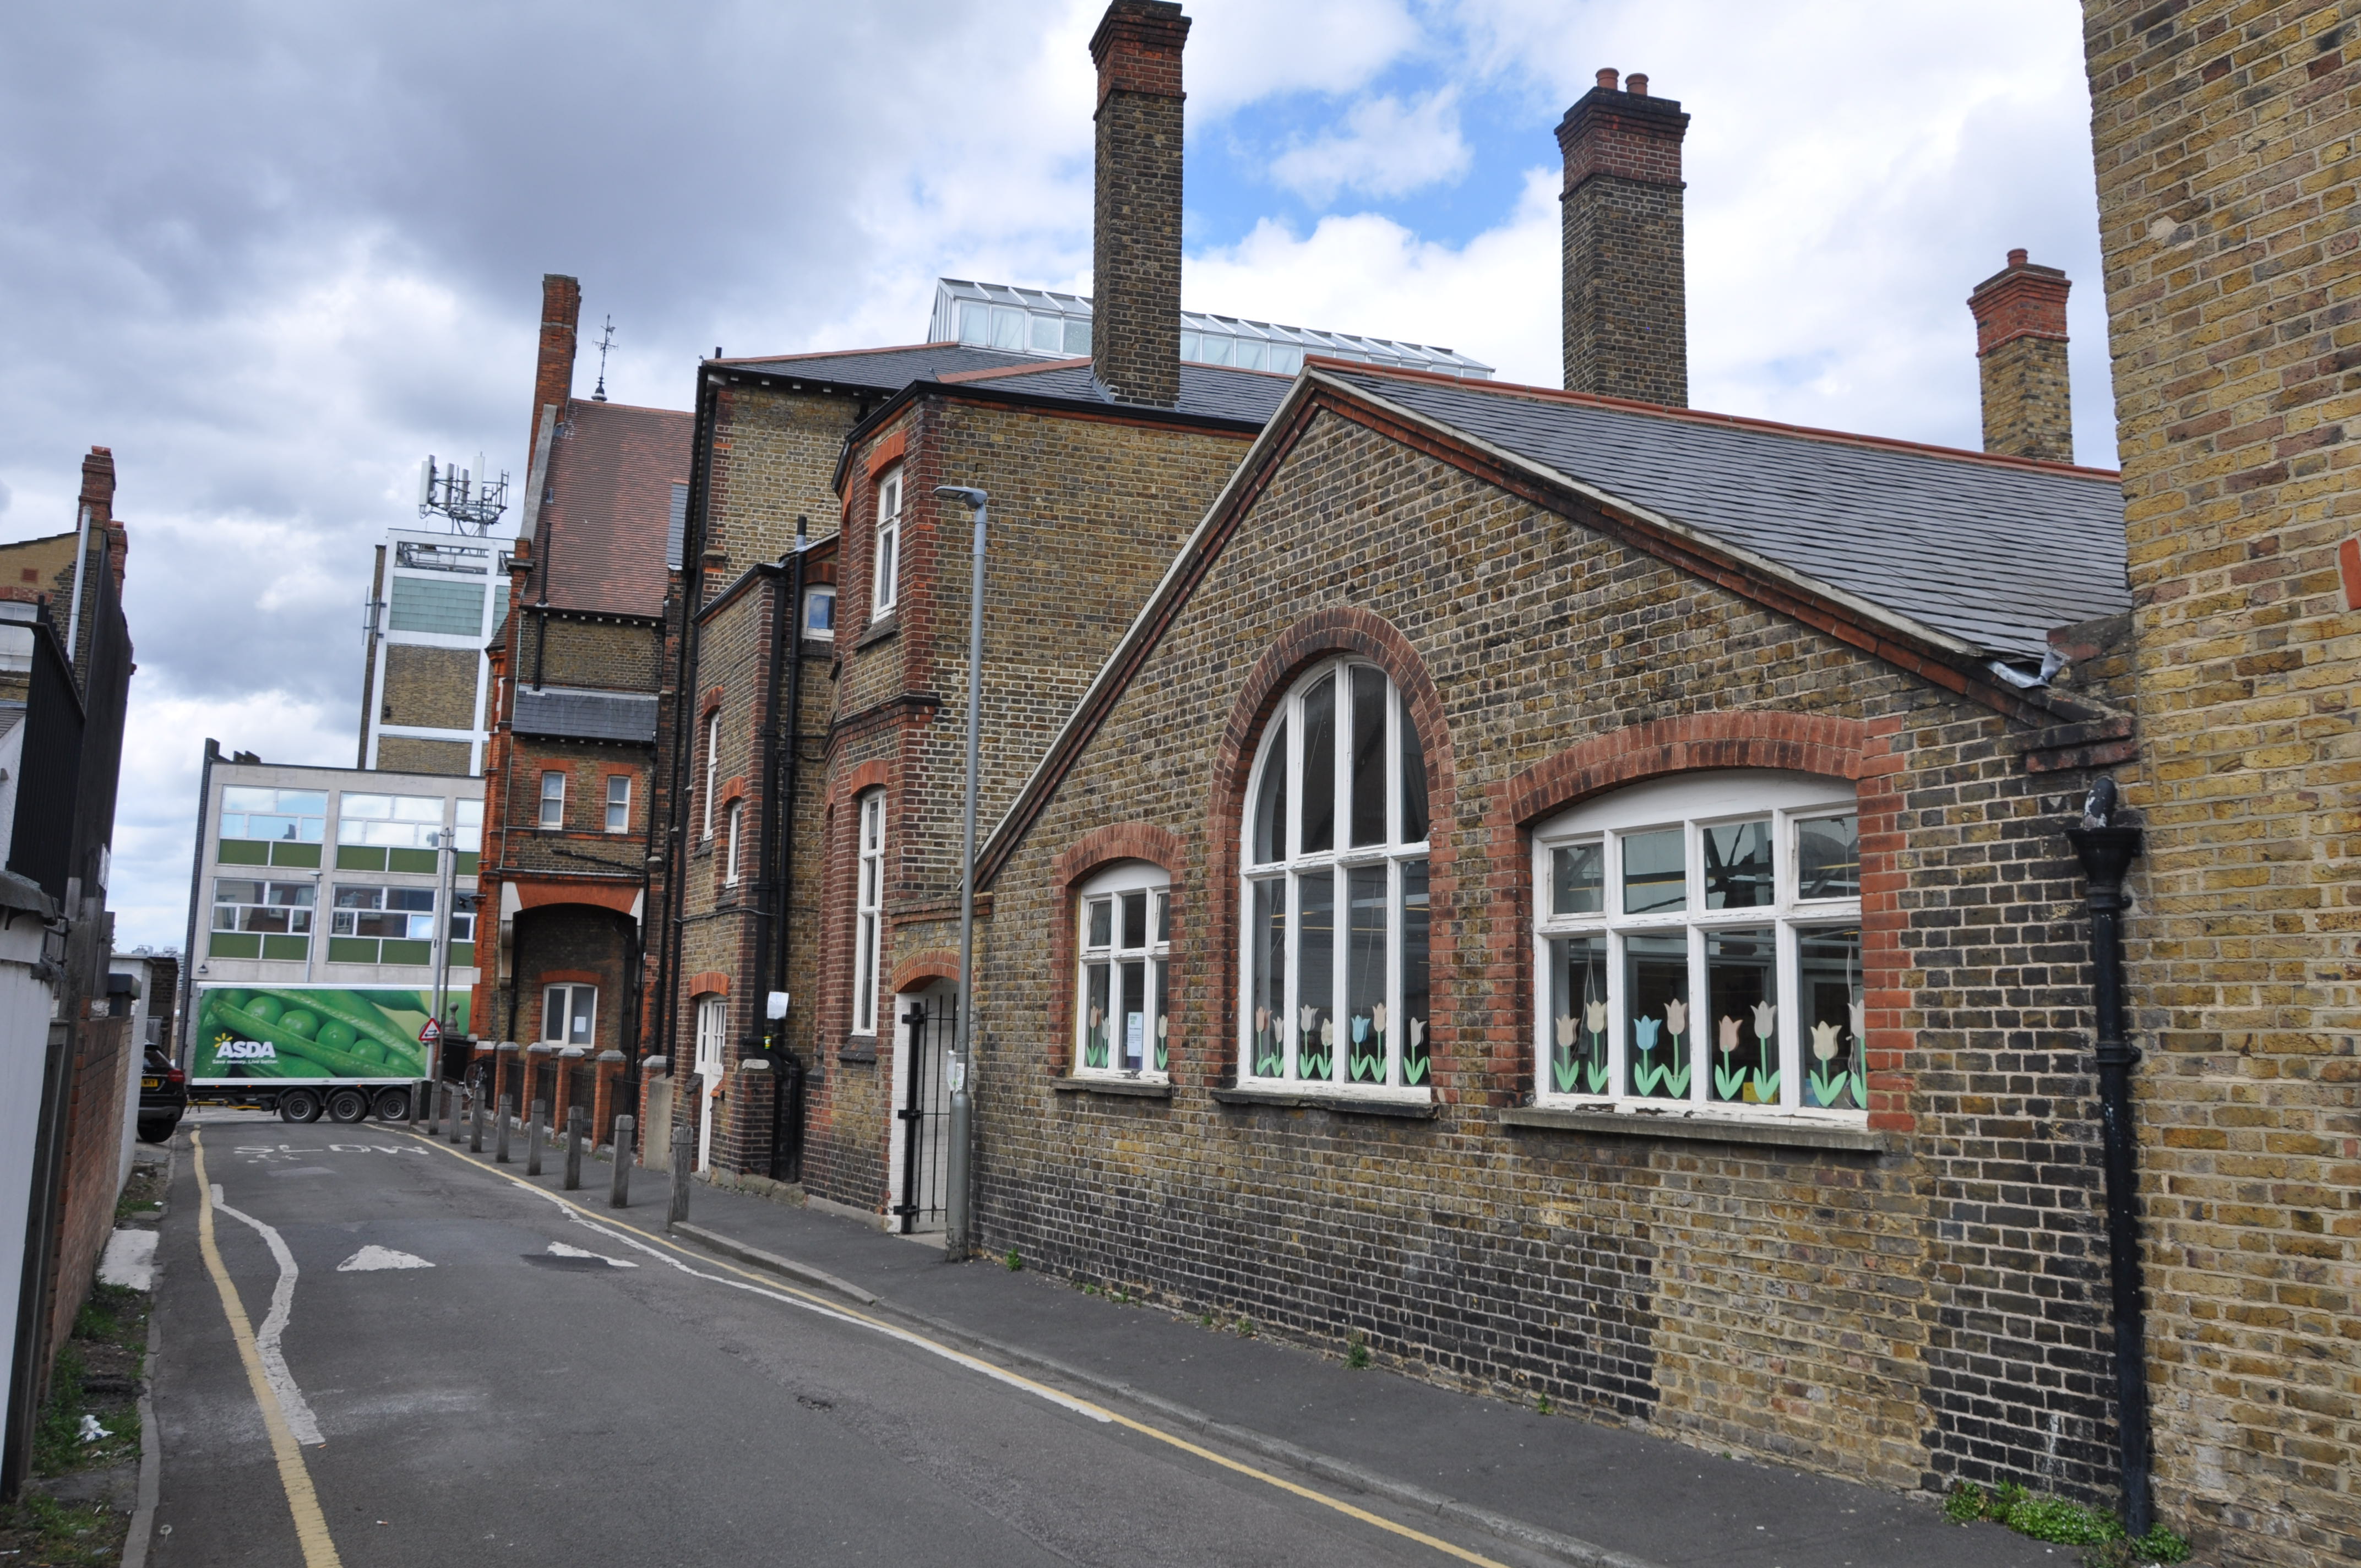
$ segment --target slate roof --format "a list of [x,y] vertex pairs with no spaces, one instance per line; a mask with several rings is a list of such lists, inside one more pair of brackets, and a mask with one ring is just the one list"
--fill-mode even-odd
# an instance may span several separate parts
[[1389,374],[1326,364],[1320,369],[1388,401],[1942,631],[1994,655],[2038,661],[2048,630],[2129,609],[2121,488],[2112,472],[1994,460],[1976,455],[1481,383]]
[[[1293,378],[1262,372],[1181,362],[1179,412],[1264,423],[1275,413],[1287,396]],[[1097,392],[1088,362],[1060,362],[1046,367],[996,378],[963,376],[957,384],[968,387],[984,387],[1112,407]]]
[[955,373],[1001,368],[1013,369],[1040,363],[1038,356],[964,346],[956,343],[933,343],[906,346],[714,361],[715,365],[780,376],[801,377],[827,385],[866,388],[891,394],[914,381]]
[[558,609],[653,617],[663,613],[667,534],[675,483],[689,477],[694,416],[685,411],[640,408],[577,399],[569,401],[554,440],[545,482],[546,498],[537,512],[535,549],[549,577],[545,586],[537,574],[527,586],[528,599],[544,595]]
[[645,696],[519,687],[515,692],[511,732],[523,736],[653,744],[656,733],[657,704],[653,695]]

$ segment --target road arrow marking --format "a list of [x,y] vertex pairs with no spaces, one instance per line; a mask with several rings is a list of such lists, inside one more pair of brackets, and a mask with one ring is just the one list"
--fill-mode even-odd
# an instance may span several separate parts
[[406,1253],[373,1245],[366,1245],[354,1255],[337,1266],[337,1272],[361,1272],[385,1270],[431,1268],[434,1266],[431,1262]]
[[635,1268],[640,1266],[635,1262],[610,1257],[553,1240],[549,1245],[547,1253],[557,1256],[579,1259],[597,1259],[615,1267],[623,1268]]

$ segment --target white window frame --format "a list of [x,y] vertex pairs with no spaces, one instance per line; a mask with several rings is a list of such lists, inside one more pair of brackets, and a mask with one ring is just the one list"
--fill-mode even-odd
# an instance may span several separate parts
[[[1170,875],[1151,862],[1128,860],[1103,869],[1081,884],[1075,900],[1076,948],[1072,1060],[1074,1076],[1159,1081],[1169,1080],[1170,1012]],[[1131,941],[1126,918],[1136,897],[1141,919],[1138,941]],[[1131,1064],[1130,1017],[1140,1019],[1137,1067]],[[1137,965],[1140,991],[1135,999],[1126,971]],[[1106,940],[1093,940],[1102,915]],[[1136,1015],[1124,1004],[1137,1000],[1139,1005]],[[1094,970],[1104,973],[1104,983],[1094,983]]]
[[[807,586],[799,627],[803,639],[818,641],[832,641],[835,635],[835,619],[837,589],[829,585]],[[824,605],[827,609],[827,627],[816,629],[813,625],[813,610]]]
[[[1309,670],[1297,681],[1267,725],[1241,815],[1239,909],[1238,1082],[1267,1087],[1307,1085],[1340,1094],[1423,1102],[1432,1100],[1432,946],[1427,953],[1429,1016],[1407,1016],[1404,1010],[1405,929],[1413,871],[1432,876],[1429,839],[1401,840],[1406,800],[1400,747],[1409,718],[1406,697],[1381,668],[1366,661],[1334,657]],[[1387,971],[1383,1018],[1372,1012],[1368,1021],[1385,1044],[1381,1079],[1355,1081],[1350,1014],[1340,1028],[1333,1007],[1327,1018],[1308,1018],[1300,992],[1302,885],[1306,877],[1326,872],[1347,891],[1349,872],[1383,867],[1387,884]],[[1350,681],[1356,669],[1371,670],[1385,679],[1386,839],[1378,844],[1350,846],[1352,741]],[[1320,681],[1334,676],[1338,684],[1334,749],[1334,829],[1330,849],[1302,851],[1304,704]],[[1277,883],[1284,910],[1284,1003],[1275,1033],[1265,1035],[1257,1016],[1256,884]],[[1279,860],[1257,862],[1254,839],[1266,772],[1285,768],[1284,846]],[[1350,997],[1349,891],[1333,894],[1331,1000]],[[1423,904],[1432,944],[1432,905]],[[1422,769],[1427,737],[1418,736]],[[1324,1058],[1325,1073],[1310,1069]],[[1276,1054],[1278,1071],[1265,1070]]]
[[743,801],[732,801],[726,811],[726,835],[725,885],[735,886],[741,880],[741,842],[743,811]]
[[[595,985],[574,982],[559,982],[544,986],[543,1018],[541,1035],[544,1043],[559,1046],[580,1046],[587,1049],[595,1043],[598,1012],[597,1000],[598,989]],[[571,1025],[574,1019],[584,1013],[579,1002],[583,993],[588,996],[587,1030],[581,1038],[573,1038]],[[553,1001],[562,992],[566,1000],[558,1004],[559,1027],[556,1036],[550,1033]]]
[[627,834],[630,830],[630,819],[632,788],[631,775],[624,773],[609,774],[606,784],[605,831],[610,834]]
[[709,843],[714,834],[714,810],[718,782],[718,770],[721,716],[718,706],[707,718],[705,728],[705,775],[702,808],[701,839]]
[[873,789],[859,796],[857,817],[857,872],[853,964],[852,1034],[873,1036],[877,1031],[878,1003],[882,983],[882,890],[884,867],[885,799],[884,789]]
[[[536,828],[546,831],[564,830],[567,774],[562,770],[544,770],[540,774]],[[555,781],[557,786],[554,796],[551,790],[552,781]]]
[[883,473],[876,482],[876,521],[873,536],[872,621],[891,613],[897,604],[900,559],[899,546],[904,502],[902,468],[897,465]]
[[[1807,1028],[1801,1006],[1800,940],[1817,931],[1860,931],[1861,900],[1855,896],[1806,900],[1796,895],[1796,827],[1814,818],[1858,816],[1857,793],[1849,782],[1766,769],[1695,773],[1622,788],[1560,814],[1532,832],[1535,1102],[1639,1113],[1814,1121],[1861,1126],[1867,1113],[1859,1103],[1820,1108],[1806,1089],[1816,1064],[1806,1060]],[[1711,932],[1766,928],[1774,930],[1777,1081],[1774,1102],[1720,1100],[1715,1088],[1717,1025],[1708,1005],[1707,941]],[[1685,934],[1687,947],[1686,1029],[1680,1039],[1689,1070],[1686,1094],[1676,1097],[1634,1093],[1630,1066],[1633,1045],[1625,999],[1627,940],[1635,936]],[[1560,1025],[1553,1001],[1552,938],[1602,935],[1608,938],[1603,1031],[1588,1030],[1589,1016],[1566,1013],[1584,1072],[1574,1091],[1560,1090],[1554,1072]],[[1766,820],[1771,824],[1774,895],[1771,905],[1716,910],[1706,909],[1701,835],[1706,828]],[[1632,834],[1673,829],[1682,832],[1685,894],[1678,911],[1640,914],[1624,912],[1622,848]],[[1573,916],[1553,915],[1553,852],[1582,843],[1602,848],[1600,911]],[[1865,1052],[1858,969],[1849,1016],[1850,1102],[1862,1093]],[[1599,1042],[1606,1047],[1604,1092],[1588,1091]],[[1741,1040],[1756,1029],[1752,1017],[1739,1020]],[[1766,1074],[1748,1074],[1758,1087],[1767,1084]]]
[[728,1000],[725,994],[709,993],[697,999],[695,1024],[693,1071],[709,1080],[721,1075],[725,1069],[728,1020]]

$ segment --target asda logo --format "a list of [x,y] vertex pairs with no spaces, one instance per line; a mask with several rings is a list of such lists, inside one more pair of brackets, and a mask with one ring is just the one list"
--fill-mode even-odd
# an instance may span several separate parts
[[222,1063],[260,1061],[277,1061],[275,1047],[267,1041],[246,1040],[225,1037],[216,1041],[214,1049],[215,1060]]

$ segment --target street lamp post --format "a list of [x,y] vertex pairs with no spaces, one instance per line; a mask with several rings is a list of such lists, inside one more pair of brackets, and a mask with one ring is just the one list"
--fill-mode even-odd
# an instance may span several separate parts
[[980,765],[981,676],[988,492],[972,487],[937,486],[933,494],[969,506],[973,515],[961,909],[961,948],[956,1050],[949,1073],[950,1085],[946,1256],[963,1258],[971,1243],[970,1202],[972,1102],[967,1076],[972,1059],[973,920],[977,799]]

